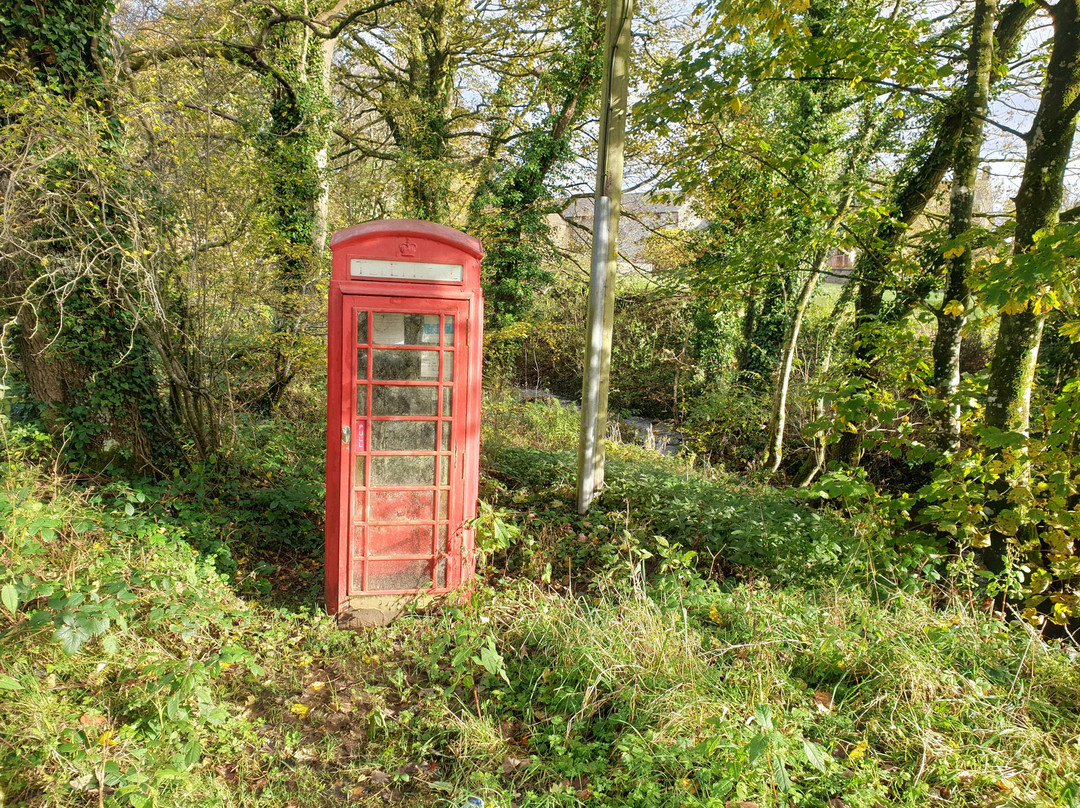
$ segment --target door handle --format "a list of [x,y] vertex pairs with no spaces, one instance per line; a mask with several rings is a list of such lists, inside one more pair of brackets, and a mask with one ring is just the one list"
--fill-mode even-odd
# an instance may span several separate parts
[[346,445],[350,444],[351,438],[351,426],[342,426],[342,443]]

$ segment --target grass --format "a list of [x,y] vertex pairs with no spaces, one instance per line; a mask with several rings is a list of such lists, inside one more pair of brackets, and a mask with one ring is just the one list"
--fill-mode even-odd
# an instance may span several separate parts
[[[472,794],[495,806],[910,806],[1077,806],[1080,763],[1080,665],[1075,655],[989,613],[961,582],[933,587],[909,572],[899,588],[901,555],[865,521],[810,509],[786,493],[695,470],[684,458],[661,458],[635,446],[610,446],[607,491],[586,519],[572,509],[574,410],[492,396],[485,406],[485,497],[495,518],[522,531],[506,550],[492,548],[485,579],[465,604],[450,600],[362,634],[341,631],[318,609],[315,585],[287,568],[317,556],[318,517],[301,472],[288,474],[307,437],[285,433],[245,450],[259,473],[212,475],[155,488],[80,483],[52,476],[46,456],[3,465],[0,552],[0,806],[224,805],[228,806],[457,805]],[[294,537],[287,546],[253,548],[284,525]],[[282,515],[259,517],[254,505],[281,500]],[[254,559],[279,568],[257,574]],[[193,551],[191,524],[201,525]]]

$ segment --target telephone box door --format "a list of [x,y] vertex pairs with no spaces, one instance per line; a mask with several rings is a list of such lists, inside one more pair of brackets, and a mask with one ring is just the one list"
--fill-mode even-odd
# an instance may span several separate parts
[[480,382],[469,379],[467,301],[345,295],[344,299],[343,374],[352,394],[342,396],[343,450],[341,476],[348,481],[348,595],[408,593],[426,589],[439,593],[455,587],[461,579],[463,441],[468,384]]

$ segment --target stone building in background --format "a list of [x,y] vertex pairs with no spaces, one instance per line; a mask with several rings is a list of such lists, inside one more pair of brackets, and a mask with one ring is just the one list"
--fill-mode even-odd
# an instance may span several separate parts
[[[650,272],[655,268],[646,258],[646,242],[655,232],[669,229],[694,230],[702,228],[707,222],[692,212],[689,201],[679,205],[653,201],[647,193],[628,193],[623,196],[623,205],[618,234],[619,270],[625,272],[636,270]],[[594,198],[575,199],[561,214],[552,214],[548,220],[556,247],[572,255],[587,257],[591,250]]]

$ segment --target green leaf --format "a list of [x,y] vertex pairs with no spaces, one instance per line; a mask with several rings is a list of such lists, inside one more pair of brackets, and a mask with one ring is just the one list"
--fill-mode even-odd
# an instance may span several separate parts
[[510,685],[505,669],[504,657],[496,650],[494,638],[489,637],[487,645],[481,647],[479,658],[474,657],[473,661],[480,665],[491,675],[500,677]]
[[750,742],[747,748],[748,758],[751,765],[755,763],[767,749],[769,744],[769,737],[763,733],[758,733]]
[[184,767],[189,769],[197,763],[201,757],[202,753],[202,748],[198,738],[194,738],[185,745],[183,752],[183,759]]
[[173,695],[166,701],[166,714],[171,721],[176,721],[179,713],[179,708],[180,696],[178,693]]
[[93,617],[89,617],[82,621],[84,626],[89,630],[92,635],[96,635],[101,634],[107,631],[111,622],[108,617],[102,616],[97,616]]
[[780,790],[786,793],[790,791],[792,787],[791,781],[787,773],[782,758],[778,755],[774,755],[772,759],[775,783]]
[[18,592],[14,584],[8,583],[0,591],[0,601],[14,617],[16,613],[19,603]]
[[56,629],[53,636],[54,640],[60,642],[64,651],[70,655],[77,653],[91,636],[90,631],[82,624],[73,620],[63,624]]
[[825,762],[826,756],[823,747],[809,740],[803,739],[803,748],[810,765],[822,773],[826,773],[826,766]]
[[21,685],[17,680],[10,676],[4,675],[0,675],[0,690],[18,691],[22,689]]

